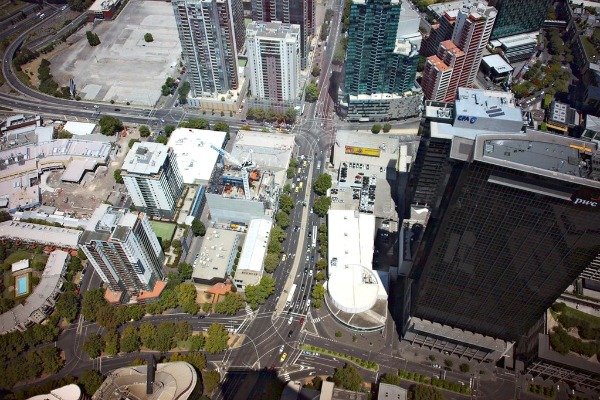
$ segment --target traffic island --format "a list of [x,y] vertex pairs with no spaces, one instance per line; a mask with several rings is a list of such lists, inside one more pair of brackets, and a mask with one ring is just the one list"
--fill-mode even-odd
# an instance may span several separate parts
[[365,369],[374,371],[378,371],[379,367],[377,363],[370,361],[365,360],[342,353],[314,346],[304,344],[301,346],[302,350],[314,352],[343,359]]

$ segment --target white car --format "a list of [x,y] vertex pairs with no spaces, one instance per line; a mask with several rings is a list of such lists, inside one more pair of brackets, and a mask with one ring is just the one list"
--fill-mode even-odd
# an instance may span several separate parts
[[284,349],[284,345],[281,345],[280,349],[279,350],[280,355],[282,353]]

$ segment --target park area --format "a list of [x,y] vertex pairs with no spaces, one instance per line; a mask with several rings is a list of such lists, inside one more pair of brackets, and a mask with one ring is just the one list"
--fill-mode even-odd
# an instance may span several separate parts
[[[31,247],[20,245],[7,241],[4,243],[0,244],[0,265],[2,269],[2,273],[0,276],[0,313],[3,313],[11,309],[15,304],[24,302],[33,289],[39,282],[49,256],[43,254],[43,250],[41,246]],[[11,265],[23,260],[29,260],[28,267],[15,272],[11,270]]]
[[160,242],[163,243],[166,241],[170,242],[173,237],[177,225],[173,223],[164,222],[152,220],[150,222],[152,229],[159,239]]
[[551,309],[551,313],[552,319],[550,325],[552,332],[550,335],[550,342],[553,349],[558,352],[564,355],[569,354],[577,354],[593,362],[600,363],[600,318],[580,311],[570,307],[563,303],[558,302],[553,305]]

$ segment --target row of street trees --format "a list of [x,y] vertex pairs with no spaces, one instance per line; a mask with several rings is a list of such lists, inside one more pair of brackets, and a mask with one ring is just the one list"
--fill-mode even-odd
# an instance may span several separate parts
[[289,108],[284,112],[278,112],[272,108],[264,109],[259,107],[257,108],[248,108],[246,114],[246,118],[255,120],[259,122],[267,121],[272,123],[275,122],[283,123],[292,124],[296,121],[297,115],[297,111],[293,108]]
[[313,211],[320,217],[326,216],[328,212],[331,205],[331,198],[328,196],[326,196],[327,191],[332,185],[332,180],[331,175],[325,173],[318,176],[313,184],[313,191],[319,196],[313,205]]

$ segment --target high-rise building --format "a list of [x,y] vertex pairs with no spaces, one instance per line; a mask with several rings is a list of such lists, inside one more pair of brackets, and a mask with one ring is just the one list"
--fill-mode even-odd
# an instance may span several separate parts
[[299,78],[301,70],[300,61],[300,26],[285,24],[278,22],[252,22],[247,27],[247,50],[250,81],[252,95],[260,99],[289,102],[297,99],[300,94],[299,87]]
[[428,102],[421,133],[422,140],[409,183],[411,203],[430,209],[430,215],[414,260],[411,275],[414,280],[412,306],[412,317],[517,343],[517,347],[524,346],[546,310],[598,254],[600,239],[600,151],[597,144],[532,130],[521,131],[523,123],[520,111],[510,93],[467,89],[459,89],[459,96],[455,104]]
[[348,45],[345,68],[345,80],[344,84],[346,99],[342,102],[347,103],[347,117],[350,121],[365,118],[372,120],[383,120],[417,114],[417,107],[407,107],[407,103],[411,103],[416,99],[415,105],[420,101],[420,96],[407,98],[404,94],[415,89],[415,77],[419,57],[418,52],[422,37],[418,31],[418,15],[408,5],[404,8],[399,0],[355,0],[351,4],[348,37]]
[[106,204],[102,204],[95,210],[86,227],[79,241],[80,247],[97,273],[110,290],[120,292],[125,292],[129,295],[136,295],[141,291],[152,291],[156,282],[164,278],[163,264],[164,260],[164,255],[156,235],[153,231],[147,218],[143,213],[138,214],[130,213],[128,209],[114,208]]
[[518,0],[489,0],[488,5],[496,7],[498,14],[491,36],[491,40],[540,30],[545,19],[552,0],[530,0],[526,1]]
[[302,69],[306,68],[308,55],[310,48],[309,37],[315,34],[315,0],[251,0],[252,16],[253,21],[271,22],[278,21],[288,24],[295,24],[300,26],[300,43],[301,65]]
[[487,6],[481,2],[471,6],[464,6],[458,11],[451,40],[442,41],[436,55],[428,57],[423,74],[422,83],[423,91],[427,99],[438,101],[451,101],[455,98],[457,87],[472,87],[483,56],[483,51],[489,40],[496,17],[497,12],[495,8]]
[[187,68],[187,74],[193,97],[210,96],[238,88],[237,55],[237,44],[244,39],[239,30],[241,14],[237,3],[242,0],[173,0],[173,6],[185,64]]
[[458,13],[458,9],[446,11],[439,19],[438,22],[433,25],[428,37],[424,40],[420,50],[420,55],[427,57],[437,54],[439,46],[442,42],[451,39]]
[[146,143],[135,143],[126,156],[121,171],[121,175],[134,204],[138,211],[142,211],[154,217],[172,219],[175,207],[183,191],[183,179],[176,162],[175,155],[172,149],[162,144],[148,142]]

